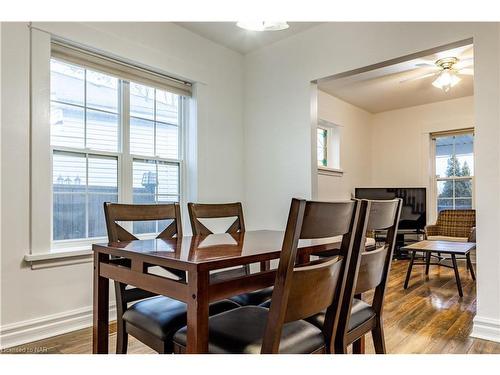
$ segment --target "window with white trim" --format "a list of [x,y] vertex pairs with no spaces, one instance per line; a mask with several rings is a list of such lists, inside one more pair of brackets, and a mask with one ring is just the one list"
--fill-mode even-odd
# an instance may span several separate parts
[[328,129],[321,127],[317,127],[317,156],[318,166],[323,167],[328,167]]
[[436,195],[436,202],[437,212],[447,209],[469,209],[474,207],[474,135],[471,130],[470,132],[464,132],[437,134],[432,135],[434,155],[434,180]]
[[[102,202],[151,203],[179,202],[181,198],[182,154],[182,132],[187,97],[156,87],[134,82],[93,69],[57,58],[52,58],[50,66],[51,87],[50,94],[51,111],[50,115],[51,131],[50,138],[52,153],[52,242],[57,247],[69,247],[76,242],[95,242],[96,238],[106,237],[106,230]],[[158,222],[135,223],[133,229],[134,233],[154,233],[158,231]]]
[[340,166],[340,127],[325,120],[320,119],[316,131],[316,139],[317,161],[318,170],[330,170],[341,171]]

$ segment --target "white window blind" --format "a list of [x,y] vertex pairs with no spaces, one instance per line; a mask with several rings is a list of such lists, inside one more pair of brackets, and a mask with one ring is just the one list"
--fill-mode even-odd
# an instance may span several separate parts
[[109,74],[128,81],[135,82],[154,87],[184,96],[191,96],[192,90],[192,85],[188,82],[177,79],[131,63],[125,62],[119,59],[111,58],[98,53],[82,49],[76,46],[53,40],[51,44],[51,51],[52,57],[69,62],[74,63],[87,68]]

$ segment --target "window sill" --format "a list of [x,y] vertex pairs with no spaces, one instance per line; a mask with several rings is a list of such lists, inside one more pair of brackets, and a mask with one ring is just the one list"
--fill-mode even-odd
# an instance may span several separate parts
[[344,171],[341,169],[332,168],[326,167],[318,167],[317,170],[318,174],[323,175],[333,176],[337,176],[339,177],[343,176]]
[[[97,243],[108,243],[107,238],[104,237],[100,238],[96,238],[86,241],[68,241],[63,245],[59,244],[55,246],[62,246],[53,248],[47,252],[31,254],[26,254],[24,257],[24,261],[30,265],[32,269],[50,268],[54,267],[92,262],[93,258],[92,244]],[[158,235],[155,233],[147,233],[149,234],[140,235],[139,239],[154,239]]]
[[31,269],[49,268],[54,267],[92,262],[92,250],[91,246],[84,246],[82,247],[68,248],[55,250],[44,253],[30,254],[26,254],[24,257],[24,261],[30,264]]

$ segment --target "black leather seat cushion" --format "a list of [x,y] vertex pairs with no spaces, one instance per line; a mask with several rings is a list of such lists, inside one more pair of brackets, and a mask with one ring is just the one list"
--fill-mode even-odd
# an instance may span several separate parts
[[[241,354],[260,354],[264,332],[269,310],[258,306],[246,306],[209,317],[209,353],[226,354],[232,353]],[[324,346],[324,338],[321,330],[313,325],[305,321],[294,321],[284,325],[280,345],[280,353],[297,354],[314,352]],[[173,342],[185,347],[187,340],[187,329],[185,326],[174,335]]]
[[268,300],[264,302],[259,304],[260,307],[270,308],[271,303],[271,299]]
[[[170,341],[175,332],[186,324],[187,318],[187,307],[185,303],[177,300],[162,296],[159,296],[137,302],[127,309],[122,318],[129,324],[146,331],[164,341]],[[240,307],[237,303],[227,300],[223,300],[211,304],[209,308],[209,314],[212,315]]]
[[[349,324],[348,329],[349,331],[357,327],[371,318],[376,315],[372,307],[368,304],[358,299],[353,299],[351,310],[351,316],[349,320]],[[322,312],[311,317],[306,319],[309,322],[313,324],[317,327],[322,328],[324,323],[325,316],[325,312]]]
[[272,294],[273,290],[273,287],[270,287],[247,293],[242,294],[228,298],[237,303],[241,306],[253,305],[255,306],[259,305],[264,302],[271,299]]

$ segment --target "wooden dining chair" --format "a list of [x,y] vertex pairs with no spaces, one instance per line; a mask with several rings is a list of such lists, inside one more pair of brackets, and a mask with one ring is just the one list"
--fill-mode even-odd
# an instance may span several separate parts
[[230,233],[244,232],[245,228],[242,205],[239,201],[235,203],[211,204],[188,203],[188,209],[193,235],[208,235],[214,233],[198,220],[200,219],[225,218],[235,217],[234,221],[225,232]]
[[[360,246],[359,258],[352,257],[347,274],[347,280],[340,313],[338,328],[336,333],[334,351],[336,353],[347,353],[347,347],[353,343],[353,353],[364,353],[364,336],[371,331],[376,353],[386,353],[383,325],[383,305],[386,286],[395,245],[398,225],[401,209],[402,199],[382,201],[376,201],[360,200],[360,214],[354,242],[354,246]],[[373,250],[365,249],[366,233],[375,230],[388,230],[384,245]],[[318,314],[307,320],[320,328],[324,323],[324,314]],[[374,296],[371,303],[362,300],[362,294],[374,289]]]
[[[188,209],[193,235],[209,235],[214,233],[202,223],[199,219],[235,218],[234,222],[228,227],[225,233],[233,234],[240,232],[245,232],[245,226],[242,205],[239,201],[235,203],[211,204],[188,203]],[[229,298],[241,305],[258,305],[270,299],[272,294],[272,287],[270,287]],[[250,274],[250,265],[246,265],[235,269],[220,271],[211,275],[212,280],[231,277],[236,277]],[[260,266],[262,271],[269,269],[269,262],[263,262]]]
[[[117,337],[116,354],[123,354],[127,352],[129,334],[133,336],[160,353],[172,353],[172,335],[186,323],[187,312],[185,303],[149,292],[126,284],[114,281],[115,290],[117,317]],[[123,227],[119,222],[127,222],[165,220],[170,222],[163,231],[158,234],[156,238],[169,239],[176,237],[182,237],[182,229],[179,204],[178,203],[146,205],[120,204],[104,202],[104,210],[109,242],[115,242],[135,240],[139,239]],[[239,307],[236,303],[228,300],[224,300],[212,304],[209,312],[213,314]],[[185,272],[168,268],[164,268],[181,281],[186,280]],[[113,259],[113,262],[130,268],[130,259]]]
[[[322,353],[330,350],[338,319],[341,299],[346,279],[346,266],[350,259],[353,247],[353,230],[357,221],[357,202],[307,202],[303,200],[293,199],[291,205],[278,267],[276,273],[273,295],[269,309],[258,306],[244,306],[209,318],[208,349],[210,353]],[[296,266],[299,239],[315,239],[332,237],[342,235],[341,256],[323,259]],[[187,338],[187,326],[174,335],[174,353],[185,353]],[[302,319],[326,309],[326,323],[321,330]]]

